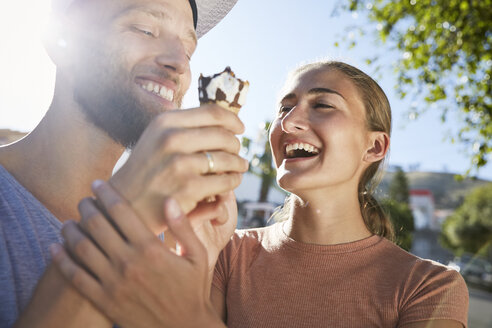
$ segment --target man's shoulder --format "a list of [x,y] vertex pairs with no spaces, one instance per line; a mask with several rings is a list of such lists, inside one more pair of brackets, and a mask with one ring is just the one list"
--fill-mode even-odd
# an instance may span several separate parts
[[26,189],[4,168],[0,165],[0,235],[3,239],[2,250],[8,252],[12,259],[14,253],[20,256],[24,256],[28,259],[28,254],[34,258],[42,257],[48,259],[47,250],[51,243],[62,241],[60,233],[62,224],[55,216]]
[[53,227],[59,229],[61,228],[61,222],[37,199],[8,172],[4,167],[0,165],[0,216],[4,224],[6,220],[14,219],[18,220],[27,221],[34,223],[40,219],[44,224],[48,224]]
[[13,323],[18,315],[18,311],[26,306],[35,287],[37,282],[41,276],[50,260],[48,249],[52,243],[61,243],[62,239],[60,234],[61,222],[56,218],[4,168],[0,165],[0,289],[2,293],[0,299],[0,321],[4,322]]
[[14,176],[13,176],[0,164],[0,201],[9,202],[13,202],[17,201],[21,199],[28,199],[33,196],[16,180]]

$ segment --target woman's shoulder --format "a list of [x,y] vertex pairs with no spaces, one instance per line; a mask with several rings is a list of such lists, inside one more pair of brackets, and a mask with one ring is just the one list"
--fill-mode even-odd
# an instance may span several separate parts
[[420,320],[429,320],[439,318],[444,318],[456,320],[460,322],[466,322],[468,303],[468,290],[465,282],[459,272],[452,268],[435,261],[418,257],[402,249],[388,240],[383,240],[377,256],[377,262],[380,272],[384,272],[385,283],[394,286],[394,290],[397,295],[401,325]]
[[468,291],[464,280],[458,271],[441,263],[428,259],[421,258],[406,251],[386,239],[382,246],[388,257],[392,259],[388,265],[394,265],[400,273],[400,277],[403,281],[402,290],[402,294],[406,296],[407,302],[412,303],[434,298],[454,299],[459,306],[468,302]]
[[279,222],[269,226],[259,228],[243,229],[237,229],[231,239],[231,243],[234,245],[244,247],[253,247],[257,245],[261,245],[266,246],[273,243],[277,243],[279,239],[279,229],[281,228]]
[[[458,272],[450,267],[438,262],[428,259],[424,259],[408,252],[389,240],[383,239],[380,250],[387,258],[392,259],[392,262],[397,263],[399,269],[405,271],[409,274],[413,272],[418,275],[433,274],[437,274],[443,272],[450,272],[454,276],[460,276]],[[391,266],[393,263],[389,263]]]
[[412,265],[408,273],[407,283],[408,291],[413,294],[421,294],[421,295],[438,293],[439,290],[449,295],[453,294],[453,297],[457,299],[468,300],[468,290],[465,282],[460,273],[453,268],[432,260],[418,257],[414,255],[410,254],[412,257]]
[[228,272],[223,276],[228,276],[239,267],[248,267],[250,263],[254,260],[265,246],[272,243],[277,233],[277,227],[275,223],[274,225],[262,228],[246,229],[242,229],[236,230],[227,245],[223,249],[219,256],[217,265],[216,272]]

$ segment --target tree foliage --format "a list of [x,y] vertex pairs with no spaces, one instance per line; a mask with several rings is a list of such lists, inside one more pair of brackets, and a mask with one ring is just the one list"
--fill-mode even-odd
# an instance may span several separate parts
[[[272,161],[273,159],[270,144],[268,138],[268,133],[271,122],[265,121],[258,142],[261,146],[259,150],[255,150],[250,161],[249,171],[259,177],[260,177],[261,181],[260,193],[258,199],[259,202],[267,202],[268,198],[268,194],[271,186],[273,186],[276,178],[276,172]],[[242,143],[243,148],[250,152],[252,148],[252,140],[244,137]]]
[[407,177],[403,170],[399,167],[396,171],[394,176],[389,186],[389,197],[395,201],[408,204],[409,202],[409,186]]
[[[409,115],[416,117],[429,107],[440,110],[443,123],[451,112],[457,113],[463,122],[459,131],[451,137],[451,141],[459,141],[468,149],[471,159],[470,169],[478,169],[486,164],[492,148],[492,109],[491,90],[492,60],[492,0],[348,0],[341,6],[351,11],[366,11],[370,20],[376,24],[380,39],[399,51],[401,56],[394,66],[398,77],[397,91],[401,98],[409,97],[424,104],[422,108],[414,107]],[[363,35],[368,30],[366,25],[359,29]],[[367,59],[368,64],[377,61],[377,57]]]
[[442,228],[441,240],[442,244],[452,250],[459,255],[464,252],[468,252],[485,256],[489,256],[492,260],[492,182],[482,187],[478,187],[466,197],[462,205],[449,217],[444,222]]
[[414,230],[414,220],[412,212],[407,203],[399,202],[395,200],[387,198],[381,201],[381,205],[393,224],[395,235],[396,243],[402,248],[408,251],[410,251],[412,244],[412,233]]
[[389,185],[389,197],[382,200],[381,205],[393,224],[396,242],[399,246],[408,251],[411,249],[412,243],[412,234],[414,230],[414,220],[412,212],[409,206],[409,187],[408,180],[405,173],[401,168],[398,167]]

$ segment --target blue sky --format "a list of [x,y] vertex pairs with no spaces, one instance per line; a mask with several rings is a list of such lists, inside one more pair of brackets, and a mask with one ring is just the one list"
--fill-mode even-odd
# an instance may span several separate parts
[[[385,45],[379,44],[369,37],[363,40],[358,47],[348,50],[344,47],[337,48],[333,46],[335,40],[349,40],[351,36],[348,28],[354,23],[366,25],[368,31],[374,31],[377,26],[366,21],[362,15],[354,17],[349,13],[342,13],[336,17],[331,16],[335,0],[241,0],[223,22],[200,40],[198,48],[192,60],[193,82],[184,102],[185,107],[198,106],[197,80],[200,73],[208,75],[222,70],[230,65],[238,77],[249,80],[251,85],[247,102],[239,115],[246,125],[246,135],[254,139],[258,135],[259,125],[273,116],[277,94],[288,72],[300,62],[329,57],[346,61],[371,74],[375,70],[364,62],[366,57],[384,50]],[[0,39],[2,43],[0,54],[0,69],[4,77],[0,84],[0,127],[28,131],[34,127],[47,110],[51,98],[54,81],[54,68],[45,53],[39,40],[41,23],[49,11],[49,0],[20,0],[13,2],[4,1],[0,6]],[[384,65],[379,82],[387,94],[393,109],[393,129],[389,164],[404,166],[406,170],[411,165],[419,164],[420,171],[447,171],[461,174],[468,168],[469,162],[461,146],[444,141],[444,137],[457,128],[458,117],[451,117],[445,125],[441,124],[438,110],[430,108],[425,115],[411,122],[407,117],[410,101],[400,101],[393,89],[396,81],[391,65],[401,54],[387,52],[383,61]],[[492,180],[492,163],[479,171],[479,177]]]

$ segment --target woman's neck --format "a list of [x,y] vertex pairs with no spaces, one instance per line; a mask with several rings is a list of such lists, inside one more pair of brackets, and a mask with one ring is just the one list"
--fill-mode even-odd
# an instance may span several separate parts
[[326,190],[304,194],[302,198],[298,196],[293,196],[289,220],[285,223],[284,228],[285,233],[296,241],[313,244],[327,245],[345,243],[363,239],[372,235],[365,225],[361,213],[356,189],[348,187],[346,190]]

